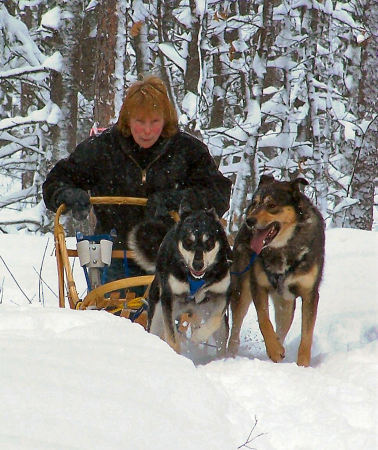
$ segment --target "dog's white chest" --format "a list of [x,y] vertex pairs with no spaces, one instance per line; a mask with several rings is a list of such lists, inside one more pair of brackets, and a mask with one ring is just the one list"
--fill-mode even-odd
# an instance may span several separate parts
[[191,295],[190,285],[189,281],[185,282],[181,281],[171,274],[168,279],[168,282],[170,286],[172,293],[177,296],[186,296],[191,298],[195,303],[199,303],[203,301],[206,295],[207,289],[202,288],[198,288],[198,290]]
[[184,282],[176,278],[174,275],[170,274],[168,278],[168,283],[170,287],[173,294],[176,295],[181,295],[185,294],[189,292],[189,284],[188,282]]
[[226,292],[228,290],[231,280],[229,271],[227,271],[226,275],[219,281],[211,285],[211,292],[213,292],[218,294]]

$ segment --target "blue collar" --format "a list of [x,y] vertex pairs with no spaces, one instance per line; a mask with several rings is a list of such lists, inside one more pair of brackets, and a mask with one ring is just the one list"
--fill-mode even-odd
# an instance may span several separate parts
[[200,288],[205,284],[205,280],[203,278],[199,279],[194,278],[189,274],[188,273],[187,279],[189,283],[190,291],[190,297],[193,297]]

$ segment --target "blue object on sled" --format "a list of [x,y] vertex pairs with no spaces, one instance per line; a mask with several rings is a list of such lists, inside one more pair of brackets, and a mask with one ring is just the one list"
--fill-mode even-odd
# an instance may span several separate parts
[[101,280],[97,280],[104,285],[107,281],[108,268],[111,263],[112,244],[116,234],[115,230],[111,230],[110,234],[85,235],[81,232],[76,232],[77,248],[78,254],[81,266],[82,266],[87,284],[88,292],[89,292],[93,289],[90,274],[89,276],[88,269],[98,270],[101,274]]

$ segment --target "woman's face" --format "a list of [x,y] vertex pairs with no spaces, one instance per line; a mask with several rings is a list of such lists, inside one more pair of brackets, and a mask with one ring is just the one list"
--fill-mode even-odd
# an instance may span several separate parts
[[142,148],[149,148],[153,146],[159,138],[163,129],[164,125],[164,118],[161,113],[156,112],[148,115],[136,115],[130,118],[130,130],[135,142]]

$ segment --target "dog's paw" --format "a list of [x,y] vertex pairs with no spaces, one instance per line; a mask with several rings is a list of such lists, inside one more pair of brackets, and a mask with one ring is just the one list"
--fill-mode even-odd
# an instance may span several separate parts
[[311,350],[309,351],[308,349],[302,350],[300,347],[298,351],[297,364],[299,366],[307,367],[310,365],[311,357]]
[[231,357],[236,357],[237,354],[239,349],[240,341],[239,339],[230,339],[227,349],[227,355]]
[[266,347],[267,353],[269,357],[272,361],[277,363],[283,360],[285,356],[285,349],[279,341],[277,338],[276,340],[274,340],[270,341],[269,346],[266,342]]
[[177,329],[179,333],[186,336],[187,339],[191,339],[193,330],[199,328],[201,324],[201,323],[200,319],[198,315],[190,312],[186,312],[186,313],[181,314],[176,320]]

